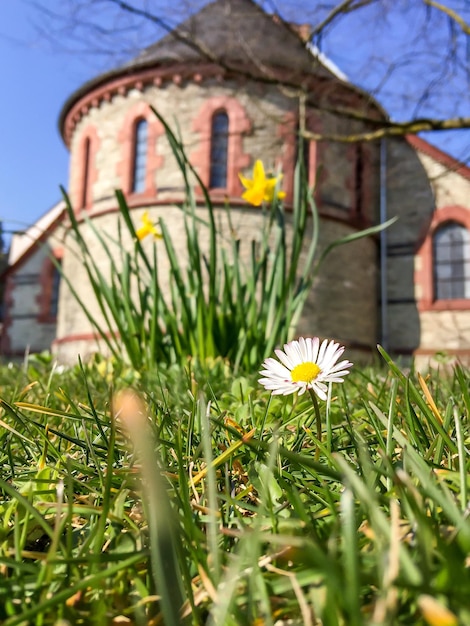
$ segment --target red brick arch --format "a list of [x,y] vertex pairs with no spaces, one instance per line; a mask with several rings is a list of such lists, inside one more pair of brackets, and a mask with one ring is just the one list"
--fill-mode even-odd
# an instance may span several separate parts
[[210,166],[210,155],[212,119],[215,112],[224,111],[228,114],[229,126],[228,158],[227,169],[227,188],[214,191],[232,196],[238,196],[243,191],[237,174],[250,164],[251,156],[243,152],[243,137],[251,131],[252,124],[244,108],[236,98],[225,96],[216,96],[207,100],[201,108],[192,125],[194,131],[199,134],[199,148],[190,155],[190,162],[197,170],[200,177],[205,186],[209,186]]
[[434,296],[433,271],[433,236],[437,229],[447,222],[455,222],[460,224],[470,231],[470,210],[463,207],[454,205],[441,208],[436,210],[425,238],[416,255],[415,280],[417,295],[418,308],[420,311],[435,310],[461,310],[470,309],[470,299],[436,300]]
[[97,130],[94,125],[90,124],[84,128],[79,138],[78,144],[73,157],[71,198],[74,209],[78,212],[84,209],[90,210],[93,203],[93,185],[98,179],[98,171],[96,165],[96,158],[100,143]]
[[[163,157],[157,154],[156,145],[158,137],[164,134],[164,127],[152,111],[146,102],[140,101],[131,107],[127,112],[118,135],[119,143],[121,147],[121,158],[117,166],[117,172],[121,182],[121,186],[125,194],[137,198],[146,198],[155,197],[157,192],[156,183],[156,170],[163,165]],[[132,185],[135,133],[136,124],[144,118],[148,124],[148,137],[146,171],[146,182],[144,191],[140,193],[132,193]]]

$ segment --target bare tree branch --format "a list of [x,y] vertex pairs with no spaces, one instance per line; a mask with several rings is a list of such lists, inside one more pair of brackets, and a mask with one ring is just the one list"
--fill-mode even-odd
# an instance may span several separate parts
[[312,29],[311,38],[313,38],[319,34],[339,16],[339,15],[348,13],[373,3],[377,2],[377,0],[356,0],[343,0],[342,2],[333,8],[327,16]]
[[[323,42],[341,66],[341,56],[353,69],[350,85],[339,80],[332,85],[333,101],[327,92],[303,86],[262,63],[251,55],[248,67],[222,58],[204,45],[204,39],[176,26],[183,14],[170,13],[165,2],[136,2],[132,0],[68,0],[67,10],[60,15],[66,23],[68,8],[69,25],[72,29],[72,37],[63,29],[58,34],[68,47],[82,37],[91,53],[97,46],[99,54],[106,54],[105,45],[125,48],[118,34],[131,36],[134,28],[134,42],[141,49],[155,41],[153,24],[158,34],[167,33],[199,54],[201,60],[215,64],[230,77],[253,79],[266,84],[276,84],[287,93],[312,107],[351,122],[351,133],[323,134],[306,131],[301,133],[308,139],[344,142],[373,141],[385,136],[400,136],[422,132],[470,129],[468,90],[469,60],[466,35],[470,35],[469,11],[464,8],[460,14],[455,11],[451,0],[424,0],[420,3],[380,0],[333,0],[322,3],[318,0],[309,14],[301,0],[297,6],[293,0],[256,0],[276,16],[275,21],[297,35],[304,44],[306,39],[294,25],[280,13],[290,14],[295,21],[299,14],[298,7],[302,6],[302,21],[310,23],[309,39],[324,36]],[[359,110],[342,97],[343,89],[350,90],[355,82],[361,84],[363,97],[370,93],[370,108],[366,96],[362,101],[363,109]],[[399,122],[387,118],[379,113],[382,103],[388,109]],[[394,37],[407,29],[409,35],[402,39],[402,44],[395,45]],[[179,5],[188,8],[186,17],[192,13],[194,5],[179,0]],[[339,47],[327,43],[334,40],[335,33],[342,33]],[[312,54],[312,65],[325,63],[319,55]],[[244,40],[239,43],[246,46],[245,52],[250,52],[250,42]],[[354,122],[365,125],[366,130],[359,132]],[[117,23],[109,26],[108,13]],[[344,30],[350,29],[351,36],[345,39]],[[198,0],[199,6],[204,6],[204,0]],[[369,35],[361,40],[361,32]],[[356,49],[363,46],[360,55]],[[139,34],[144,30],[146,39]],[[327,52],[326,67],[330,57]],[[351,65],[351,58],[358,61]]]
[[331,141],[349,143],[353,143],[365,141],[373,141],[384,137],[401,136],[428,131],[444,131],[462,129],[470,129],[470,117],[461,117],[442,120],[434,119],[421,119],[403,123],[395,122],[383,122],[382,127],[376,130],[361,133],[347,134],[324,134],[305,131],[304,136],[307,139],[317,141]]
[[434,0],[423,0],[424,4],[428,6],[432,7],[444,13],[460,26],[462,30],[466,35],[470,35],[470,25],[454,10]]
[[130,13],[144,18],[158,25],[171,35],[177,40],[184,43],[203,56],[207,60],[213,62],[217,62],[217,58],[204,46],[200,42],[189,36],[184,32],[177,28],[172,28],[167,21],[146,10],[137,8],[123,0],[108,0],[109,2]]

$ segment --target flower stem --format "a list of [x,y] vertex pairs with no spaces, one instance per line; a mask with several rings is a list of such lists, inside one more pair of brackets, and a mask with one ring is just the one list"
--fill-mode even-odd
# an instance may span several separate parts
[[[322,440],[322,427],[320,411],[318,401],[316,395],[312,389],[308,389],[314,408],[316,418],[317,434],[317,439],[321,444]],[[320,449],[318,445],[315,454],[315,460],[319,460]]]

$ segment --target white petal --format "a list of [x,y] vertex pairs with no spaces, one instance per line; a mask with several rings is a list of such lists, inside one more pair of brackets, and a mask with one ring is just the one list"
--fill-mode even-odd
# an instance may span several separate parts
[[349,372],[349,369],[352,365],[353,364],[347,361],[341,361],[341,362],[337,364],[330,368],[329,369],[327,373],[330,374],[346,370]]
[[339,344],[332,341],[327,347],[323,356],[322,363],[320,367],[325,370],[328,370],[336,361],[339,357],[342,352],[338,353]]
[[339,359],[342,355],[344,351],[344,347],[336,347],[334,351],[331,355],[329,359],[329,368],[333,367],[334,365]]
[[350,373],[350,370],[346,369],[348,370],[340,370],[333,372],[331,372],[325,377],[325,381],[327,379],[329,380],[333,378],[338,378],[338,377],[342,378]]
[[313,382],[312,387],[313,391],[321,398],[319,399],[326,400],[327,398],[327,386],[323,384],[318,382]]
[[287,355],[293,363],[293,367],[297,366],[303,362],[302,357],[299,346],[297,341],[293,341],[288,344],[284,344],[284,349]]
[[265,362],[266,369],[261,371],[260,373],[268,375],[272,375],[273,374],[279,377],[284,378],[289,380],[291,379],[290,370],[280,363],[273,358],[269,363]]
[[353,366],[353,363],[350,362],[346,359],[344,359],[338,363],[335,366],[334,364],[334,368],[343,367],[349,367]]
[[316,363],[318,363],[318,354],[320,342],[318,337],[315,337],[310,340],[311,344],[311,362]]
[[302,362],[308,362],[310,361],[309,352],[309,350],[305,339],[306,338],[300,337],[298,341],[298,344],[302,359]]
[[328,340],[325,339],[321,344],[319,350],[319,352],[317,358],[317,364],[321,367],[322,362],[323,364],[324,356],[328,344]]
[[279,395],[288,395],[294,393],[295,393],[296,389],[295,385],[286,383],[285,383],[278,385],[276,388],[276,394]]
[[308,353],[309,351],[308,359],[310,363],[317,363],[318,353],[318,349],[320,345],[320,340],[316,337],[307,337],[306,341],[308,346]]
[[[332,377],[328,376],[328,378],[325,378],[324,381],[326,383],[344,383],[344,378],[339,377],[337,378],[336,376]],[[346,373],[348,373],[347,371]]]
[[332,382],[334,378],[335,379],[338,378],[342,378],[350,372],[346,370],[342,370],[342,371],[331,373],[325,376],[320,379],[319,378],[320,382]]
[[279,349],[275,349],[275,353],[278,358],[289,370],[289,371],[293,369],[295,366],[295,364],[290,357],[286,353]]

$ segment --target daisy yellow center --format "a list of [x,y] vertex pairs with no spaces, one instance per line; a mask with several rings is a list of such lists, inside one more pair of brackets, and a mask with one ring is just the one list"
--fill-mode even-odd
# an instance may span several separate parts
[[298,365],[293,368],[291,372],[291,377],[293,382],[304,382],[309,383],[313,381],[317,378],[321,371],[321,370],[317,364],[310,362],[306,362]]

